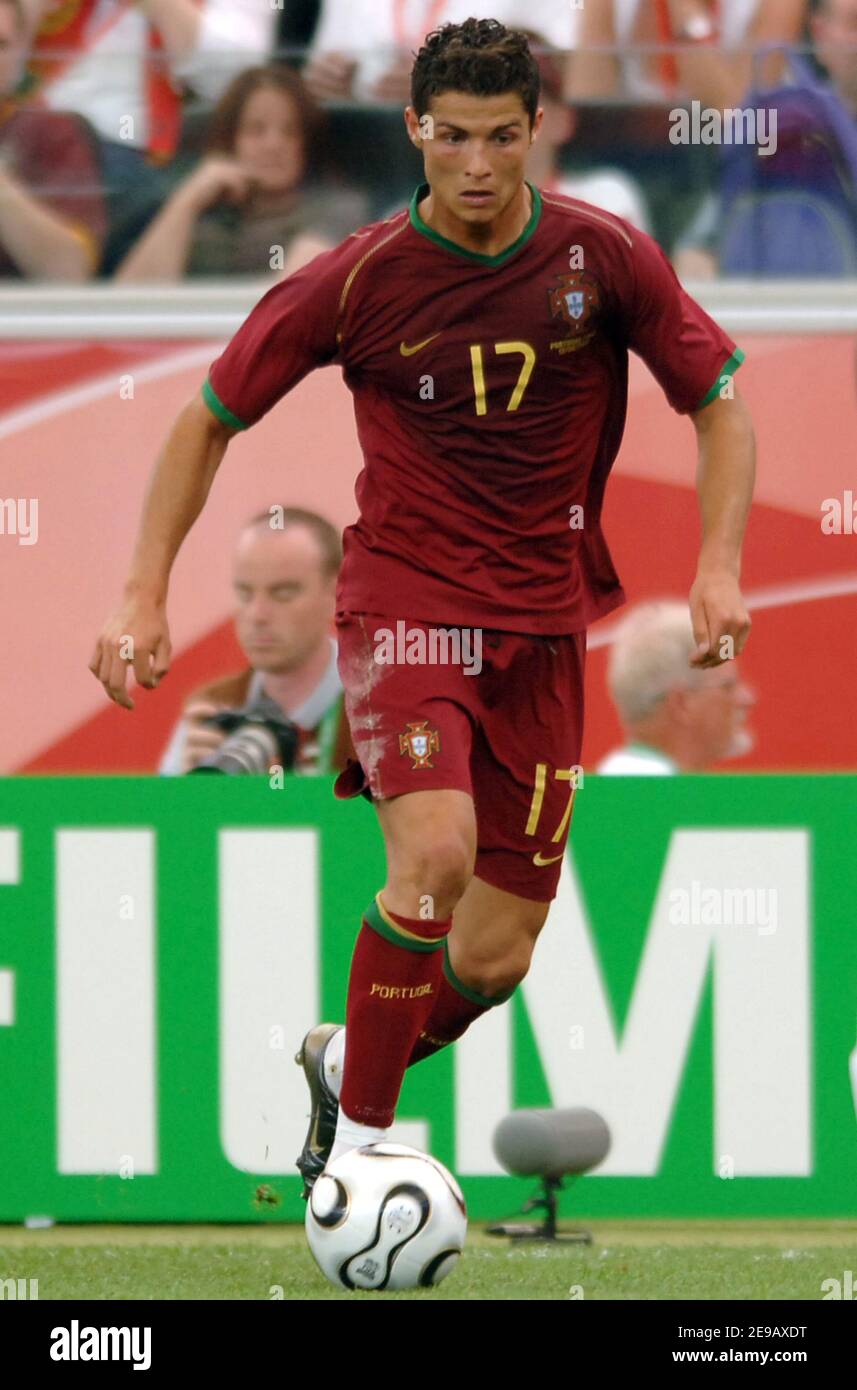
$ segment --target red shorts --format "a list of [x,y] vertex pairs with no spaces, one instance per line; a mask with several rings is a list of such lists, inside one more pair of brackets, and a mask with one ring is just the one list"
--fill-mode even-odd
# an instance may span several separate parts
[[[338,667],[345,693],[345,707],[358,760],[338,776],[334,792],[340,799],[361,794],[377,801],[420,790],[457,789],[473,798],[477,824],[476,876],[497,887],[527,899],[548,902],[556,895],[570,820],[582,739],[586,632],[547,638],[481,629],[481,672],[470,674],[480,654],[475,631],[407,620],[398,630],[404,640],[386,645],[393,664],[378,662],[384,630],[396,635],[399,619],[339,612],[336,619],[339,648]],[[474,635],[460,653],[431,641],[456,632]],[[404,658],[409,648],[422,664],[408,664]],[[441,654],[457,659],[441,664]]]

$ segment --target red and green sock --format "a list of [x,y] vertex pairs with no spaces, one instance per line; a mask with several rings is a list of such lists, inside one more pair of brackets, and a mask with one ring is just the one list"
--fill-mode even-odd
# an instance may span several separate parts
[[346,1008],[346,1060],[339,1099],[343,1133],[348,1121],[382,1130],[391,1125],[405,1070],[415,1044],[434,1009],[443,980],[443,943],[453,921],[411,919],[391,912],[383,905],[380,892],[365,913],[352,958]]
[[437,989],[435,1003],[416,1040],[408,1061],[411,1066],[442,1049],[461,1037],[473,1021],[494,1006],[507,1002],[514,992],[514,988],[495,996],[485,996],[462,983],[453,970],[449,959],[448,942],[444,938],[443,949],[442,973]]

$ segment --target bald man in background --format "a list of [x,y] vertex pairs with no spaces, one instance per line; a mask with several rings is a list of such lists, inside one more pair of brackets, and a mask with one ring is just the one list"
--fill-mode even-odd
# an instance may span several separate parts
[[607,683],[625,733],[625,744],[607,755],[596,768],[597,773],[611,775],[667,775],[682,772],[699,772],[724,759],[742,757],[753,747],[754,739],[747,725],[747,714],[756,702],[754,694],[738,675],[734,660],[704,671],[690,666],[689,661],[696,648],[687,602],[663,600],[643,604],[631,610],[620,624],[609,655]]
[[161,774],[179,775],[191,772],[216,755],[228,735],[206,722],[215,712],[240,709],[262,719],[289,720],[299,728],[295,773],[325,773],[343,770],[354,754],[343,706],[342,687],[337,668],[337,644],[332,634],[336,582],[342,554],[340,534],[325,518],[299,508],[274,507],[249,521],[239,535],[233,562],[236,635],[249,664],[244,670],[209,683],[191,694],[159,767]]

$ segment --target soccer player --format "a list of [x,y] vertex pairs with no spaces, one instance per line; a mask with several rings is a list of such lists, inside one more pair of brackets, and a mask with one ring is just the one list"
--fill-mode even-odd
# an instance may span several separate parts
[[[350,969],[345,1024],[312,1028],[298,1052],[311,1089],[311,1126],[298,1164],[307,1194],[328,1160],[387,1134],[406,1068],[459,1038],[479,1015],[507,1000],[524,976],[559,880],[580,757],[586,628],[625,600],[599,524],[603,493],[625,426],[629,348],[648,364],[674,409],[691,417],[698,437],[702,544],[690,598],[697,668],[714,667],[742,650],[751,625],[739,588],[740,549],[752,492],[755,447],[748,413],[731,380],[744,354],[682,289],[658,245],[623,221],[573,199],[541,193],[524,179],[526,154],[541,125],[538,69],[524,37],[490,20],[471,20],[430,33],[414,64],[406,132],[425,158],[425,181],[406,210],[357,232],[267,292],[213,366],[200,396],[181,412],[153,474],[122,607],[104,626],[90,666],[112,699],[130,709],[121,639],[132,635],[136,680],[151,689],[167,671],[170,647],[165,609],[169,571],[234,433],[252,426],[314,367],[338,362],[352,393],[365,464],[355,487],[361,516],[346,532],[337,600],[339,665],[357,760],[336,780],[338,796],[365,794],[375,806],[387,849],[386,883],[363,915]],[[411,661],[456,634],[482,653],[478,665],[389,662],[390,634],[404,633]],[[641,530],[640,544],[662,548],[670,538]]]

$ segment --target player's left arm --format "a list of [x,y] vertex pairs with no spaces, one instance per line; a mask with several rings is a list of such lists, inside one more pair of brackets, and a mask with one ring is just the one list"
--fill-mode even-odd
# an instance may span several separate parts
[[740,590],[741,549],[752,498],[755,474],[755,436],[747,404],[734,388],[728,398],[718,397],[691,415],[697,434],[698,450],[697,487],[702,527],[702,538],[696,577],[690,592],[690,608],[697,650],[691,658],[692,667],[711,668],[740,655],[749,634],[750,618]]
[[693,667],[715,667],[741,652],[751,626],[739,585],[741,547],[752,495],[755,467],[754,434],[747,407],[734,388],[734,375],[746,355],[720,327],[685,291],[660,246],[650,237],[624,224],[619,240],[611,241],[611,250],[625,243],[629,250],[613,260],[613,286],[620,320],[626,327],[628,346],[646,362],[674,410],[694,421],[698,444],[697,488],[702,522],[702,540],[696,577],[689,597],[697,650],[690,659]]

